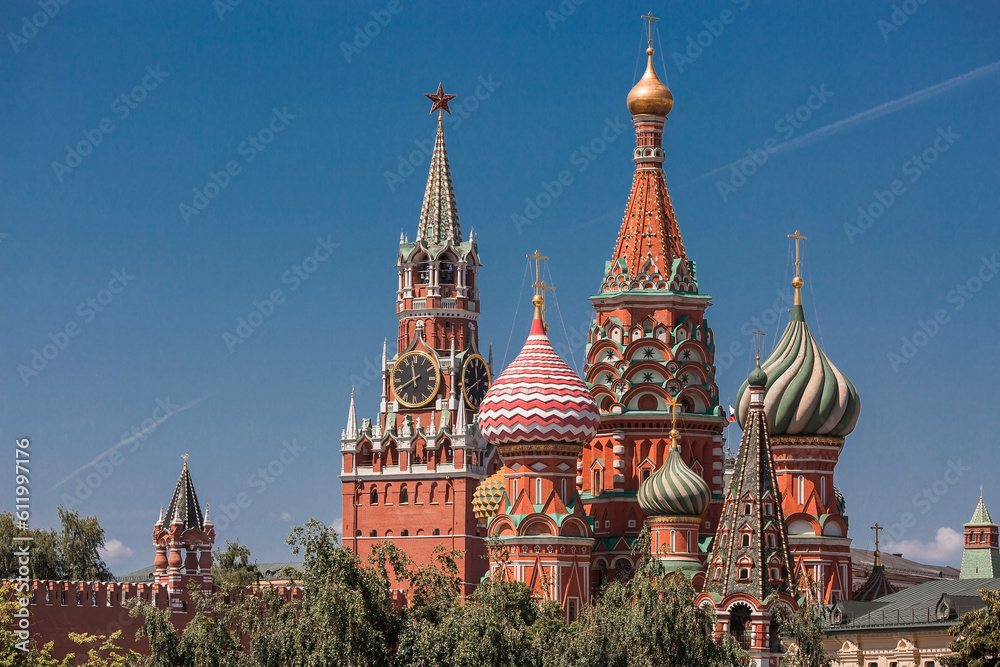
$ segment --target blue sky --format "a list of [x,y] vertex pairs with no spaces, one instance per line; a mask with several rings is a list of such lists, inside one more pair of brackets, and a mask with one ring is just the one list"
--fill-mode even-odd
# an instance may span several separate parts
[[[483,260],[481,340],[510,361],[527,332],[528,308],[517,309],[527,252],[548,253],[558,301],[551,338],[580,363],[579,333],[589,324],[589,302],[613,248],[631,181],[632,134],[624,97],[642,70],[642,13],[658,15],[655,60],[676,101],[665,134],[667,178],[689,255],[697,261],[700,289],[714,297],[709,316],[718,344],[722,396],[734,396],[750,365],[748,332],[756,316],[773,344],[788,317],[778,297],[792,279],[787,233],[803,231],[806,317],[831,358],[859,388],[864,411],[837,468],[857,547],[871,548],[871,524],[898,525],[892,537],[908,556],[956,564],[956,538],[984,483],[987,503],[1000,513],[996,327],[1000,302],[998,206],[1000,8],[994,3],[764,3],[751,0],[692,3],[473,3],[421,6],[408,2],[318,3],[68,3],[48,18],[39,2],[11,1],[0,6],[1,234],[0,444],[30,437],[33,523],[50,526],[69,495],[81,512],[99,515],[113,544],[107,557],[118,574],[150,564],[152,522],[169,499],[187,451],[199,498],[217,508],[250,498],[218,540],[240,538],[261,562],[287,559],[287,530],[312,516],[331,523],[340,518],[339,445],[353,376],[361,414],[374,416],[379,390],[362,379],[396,329],[394,259],[400,231],[415,232],[428,165],[418,146],[434,138],[427,94],[439,84],[458,96],[445,131],[463,230],[475,227]],[[528,226],[511,222],[565,169],[574,179]],[[224,337],[275,291],[284,297],[244,342],[227,344]],[[742,182],[729,166],[749,155],[768,159]],[[50,358],[36,376],[19,373],[47,343]],[[13,506],[13,479],[0,481],[0,508]],[[603,134],[607,141],[599,154],[581,152]],[[79,470],[117,443],[116,455]],[[878,215],[858,226],[859,207]]]

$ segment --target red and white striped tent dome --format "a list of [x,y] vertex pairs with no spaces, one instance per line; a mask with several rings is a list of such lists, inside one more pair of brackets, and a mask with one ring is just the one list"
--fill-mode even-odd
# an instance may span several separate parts
[[488,442],[496,446],[542,443],[560,443],[586,445],[596,434],[599,422],[599,411],[592,395],[583,381],[555,352],[546,334],[539,310],[537,309],[529,336],[522,350],[491,386],[481,405],[478,417],[479,430]]

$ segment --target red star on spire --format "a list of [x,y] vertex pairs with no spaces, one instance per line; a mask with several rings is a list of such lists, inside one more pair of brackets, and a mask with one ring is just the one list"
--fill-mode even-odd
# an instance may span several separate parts
[[440,82],[436,94],[425,94],[426,97],[432,101],[432,108],[429,113],[439,110],[442,110],[451,114],[449,107],[449,102],[457,97],[456,95],[449,95],[444,93],[443,86]]

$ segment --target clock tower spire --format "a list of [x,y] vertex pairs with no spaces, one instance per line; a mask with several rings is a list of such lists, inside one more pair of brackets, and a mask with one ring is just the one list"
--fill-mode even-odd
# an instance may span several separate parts
[[352,401],[348,427],[342,435],[344,532],[344,545],[364,554],[379,540],[390,539],[418,562],[428,562],[436,544],[467,553],[460,565],[464,593],[468,593],[486,571],[485,529],[472,512],[472,494],[479,482],[500,465],[476,429],[476,414],[491,382],[489,366],[480,354],[477,325],[480,308],[478,284],[479,258],[475,235],[463,240],[444,135],[443,116],[454,96],[445,93],[440,83],[436,92],[425,96],[432,101],[431,113],[438,111],[436,138],[414,241],[401,235],[395,265],[398,275],[395,309],[399,320],[396,351],[383,349],[379,418],[352,429],[354,410]]

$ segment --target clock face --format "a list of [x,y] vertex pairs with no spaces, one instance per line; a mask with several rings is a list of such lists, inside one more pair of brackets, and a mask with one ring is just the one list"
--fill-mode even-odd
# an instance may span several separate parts
[[392,373],[392,388],[397,401],[405,407],[420,407],[433,399],[439,388],[441,379],[437,364],[429,354],[422,352],[414,351],[405,354],[396,361]]
[[462,391],[468,406],[474,410],[479,408],[490,386],[491,380],[488,366],[481,356],[474,354],[466,358],[462,371]]

